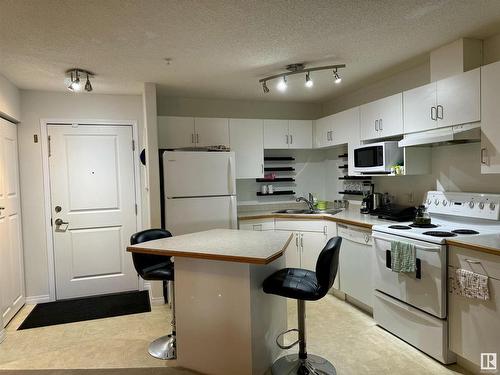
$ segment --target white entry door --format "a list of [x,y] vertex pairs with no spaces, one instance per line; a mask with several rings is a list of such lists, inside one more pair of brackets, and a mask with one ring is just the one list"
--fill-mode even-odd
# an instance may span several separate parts
[[0,331],[25,303],[24,289],[24,273],[21,226],[19,182],[17,139],[17,126],[0,118]]
[[131,235],[137,231],[132,132],[132,126],[71,125],[48,125],[52,222],[57,299],[62,299],[132,290],[138,290],[138,277],[133,265],[131,254],[125,251]]

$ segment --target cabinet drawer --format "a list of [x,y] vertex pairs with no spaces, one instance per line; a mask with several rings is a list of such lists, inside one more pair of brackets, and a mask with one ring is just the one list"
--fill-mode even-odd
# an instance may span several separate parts
[[269,219],[265,219],[245,220],[241,220],[239,224],[239,229],[242,230],[265,231],[270,231],[274,230],[274,219],[270,218]]
[[468,270],[485,275],[495,279],[500,280],[500,256],[452,246],[449,251],[448,260],[449,265],[454,267]]
[[275,219],[275,230],[300,231],[305,232],[309,231],[310,232],[318,232],[327,233],[327,223],[322,220],[303,220],[299,219],[295,220],[285,219]]

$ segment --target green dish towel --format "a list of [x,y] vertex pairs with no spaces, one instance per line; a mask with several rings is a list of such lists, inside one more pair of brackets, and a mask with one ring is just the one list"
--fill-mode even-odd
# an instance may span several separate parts
[[397,272],[416,272],[416,249],[415,245],[403,242],[395,241],[391,241],[391,267],[392,271]]

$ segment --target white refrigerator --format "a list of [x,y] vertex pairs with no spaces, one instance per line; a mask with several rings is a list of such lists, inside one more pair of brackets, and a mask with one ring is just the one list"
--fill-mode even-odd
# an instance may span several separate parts
[[237,229],[237,212],[235,170],[235,152],[176,151],[164,151],[163,156],[163,172],[165,229],[169,230],[174,235],[178,235],[218,228],[230,228]]

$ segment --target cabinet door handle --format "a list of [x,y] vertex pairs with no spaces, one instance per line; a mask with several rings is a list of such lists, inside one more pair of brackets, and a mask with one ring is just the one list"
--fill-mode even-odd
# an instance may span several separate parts
[[330,141],[330,131],[327,131],[327,141]]
[[[444,109],[442,105],[437,105],[437,112],[436,110],[437,114],[436,115],[437,119],[443,119],[444,117]],[[440,110],[439,110],[441,107],[441,116],[440,114]]]
[[437,120],[436,109],[436,107],[432,106],[430,110],[430,116],[432,120]]
[[290,144],[293,144],[293,135],[290,135]]
[[261,164],[261,169],[263,175],[264,173],[264,166],[265,165]]
[[295,240],[297,249],[299,245],[298,244],[298,234],[295,234]]
[[375,120],[375,131],[379,132],[377,131],[379,131],[378,126],[378,121],[380,120]]
[[485,159],[486,155],[486,148],[481,148],[481,154],[480,158],[481,160],[481,164],[482,164],[486,165],[487,163]]
[[196,142],[198,145],[199,141],[199,135],[200,134],[196,133]]
[[195,141],[195,135],[193,134],[191,134],[191,143],[193,143],[194,145]]
[[300,245],[303,252],[303,234],[299,235],[301,236],[300,239]]
[[379,119],[379,130],[382,131],[383,129],[383,123],[382,119]]
[[289,135],[288,134],[284,137],[286,137],[286,144],[289,144]]

